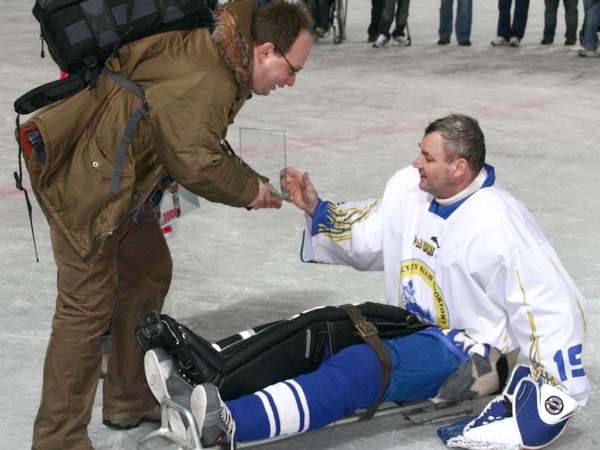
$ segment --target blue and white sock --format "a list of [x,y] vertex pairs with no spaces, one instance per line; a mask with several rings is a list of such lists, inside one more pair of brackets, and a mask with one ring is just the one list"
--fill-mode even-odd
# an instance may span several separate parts
[[257,392],[226,403],[231,411],[236,423],[236,441],[244,441],[269,438],[281,435],[307,431],[320,428],[360,408],[367,408],[377,399],[381,385],[381,369],[377,355],[366,345],[355,345],[341,351],[319,366],[315,372],[277,383]]

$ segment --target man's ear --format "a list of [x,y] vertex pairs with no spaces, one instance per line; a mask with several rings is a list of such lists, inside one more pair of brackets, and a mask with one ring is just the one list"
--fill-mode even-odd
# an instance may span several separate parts
[[462,177],[467,173],[469,169],[469,165],[466,159],[464,158],[458,158],[455,162],[455,177],[458,178]]
[[259,60],[260,63],[262,63],[266,57],[270,54],[274,52],[275,48],[273,43],[269,42],[265,42],[265,43],[259,45],[255,47],[256,55]]

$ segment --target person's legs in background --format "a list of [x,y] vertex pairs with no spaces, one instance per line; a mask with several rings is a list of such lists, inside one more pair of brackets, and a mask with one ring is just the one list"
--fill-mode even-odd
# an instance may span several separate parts
[[371,0],[372,5],[371,12],[371,20],[370,24],[368,28],[368,42],[375,42],[379,34],[379,27],[381,15],[385,0]]
[[545,0],[544,25],[543,36],[541,44],[545,45],[552,44],[554,39],[557,22],[557,11],[559,4],[559,0]]
[[395,17],[395,12],[396,4],[397,0],[385,0],[383,5],[382,12],[379,24],[379,33],[377,39],[373,45],[373,47],[382,48],[389,42],[390,38],[390,33],[389,31]]
[[440,7],[440,21],[438,33],[439,37],[437,44],[440,45],[446,45],[450,43],[450,38],[452,33],[453,13],[453,0],[441,0]]
[[498,8],[499,12],[497,28],[497,37],[491,41],[491,45],[496,46],[509,45],[511,22],[511,8],[512,0],[498,0]]
[[575,45],[577,40],[578,14],[578,0],[563,0],[563,3],[565,11],[565,22],[566,26],[565,37],[564,45]]
[[[510,37],[513,38],[513,37],[518,39],[517,46],[523,38],[525,32],[528,16],[528,12],[529,8],[530,0],[515,0],[515,6],[513,19],[512,24],[510,31]],[[511,40],[511,46],[515,41]]]
[[584,0],[585,16],[583,31],[583,35],[581,40],[581,44],[583,48],[578,50],[577,53],[581,56],[595,56],[595,53],[598,47],[598,37],[597,39],[598,26],[600,22],[600,2],[594,2],[594,0]]
[[410,36],[406,36],[405,30],[407,27],[409,12],[410,0],[398,0],[398,5],[395,18],[396,24],[395,28],[392,34],[393,44],[403,46],[409,46],[411,43]]
[[471,45],[470,38],[472,23],[472,0],[458,0],[455,30],[457,40],[460,45],[467,46]]

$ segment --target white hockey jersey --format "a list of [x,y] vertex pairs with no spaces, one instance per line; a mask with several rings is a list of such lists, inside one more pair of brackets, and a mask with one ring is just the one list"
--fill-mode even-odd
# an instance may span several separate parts
[[384,270],[387,302],[409,310],[425,322],[439,327],[441,333],[467,353],[478,345],[487,344],[505,353],[520,348],[531,361],[532,375],[544,382],[560,386],[582,406],[586,403],[590,389],[581,360],[582,347],[585,334],[587,302],[565,270],[551,245],[528,210],[506,191],[494,185],[495,177],[493,167],[486,165],[488,174],[482,188],[466,198],[450,206],[440,207],[431,195],[419,189],[419,171],[411,167],[398,171],[388,182],[382,199],[336,204],[320,201],[313,218],[307,215],[307,227],[302,246],[302,260],[308,261],[348,265],[360,270]]

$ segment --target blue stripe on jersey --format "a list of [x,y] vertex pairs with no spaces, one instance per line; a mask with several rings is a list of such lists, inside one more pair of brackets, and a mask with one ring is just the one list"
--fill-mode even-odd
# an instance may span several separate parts
[[304,409],[296,388],[290,383],[286,381],[286,382],[283,383],[288,386],[292,392],[296,401],[296,404],[298,409],[300,420],[299,428],[298,431],[300,431],[304,429],[305,418]]
[[[452,204],[445,207],[441,207],[435,200],[432,200],[428,211],[439,216],[444,219],[447,219],[453,212],[457,210],[459,206],[463,204],[472,194],[457,202]],[[484,163],[484,166],[488,173],[486,179],[483,184],[481,188],[489,187],[493,185],[495,181],[495,174],[494,167],[488,164]]]
[[323,201],[319,199],[313,215],[313,219],[312,226],[311,235],[314,236],[317,234],[319,225],[325,224],[330,225],[331,223],[329,216],[328,218],[329,205],[332,203],[328,201]]

